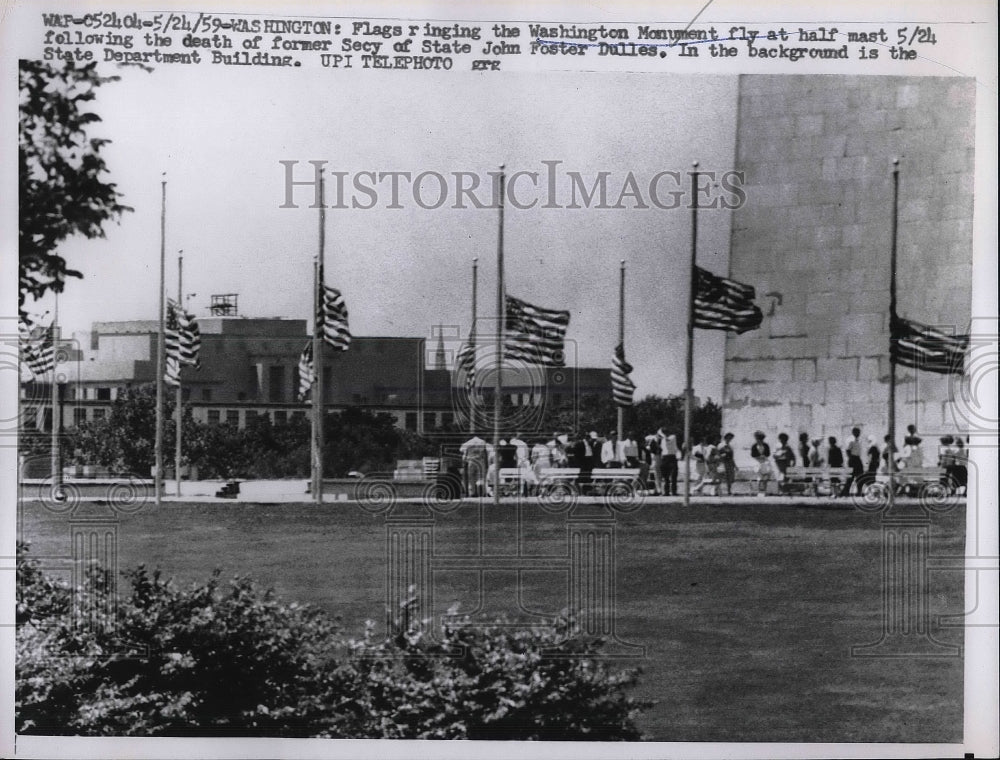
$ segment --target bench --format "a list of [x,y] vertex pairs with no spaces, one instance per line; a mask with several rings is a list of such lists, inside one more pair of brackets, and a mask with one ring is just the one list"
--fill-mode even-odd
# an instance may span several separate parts
[[[604,492],[615,483],[627,483],[639,491],[640,487],[640,469],[616,468],[597,469],[590,472],[587,488],[596,492]],[[581,470],[577,468],[542,468],[538,474],[538,484],[540,492],[546,493],[560,486],[569,485],[574,487],[580,477]],[[521,471],[517,468],[500,468],[499,473],[501,495],[512,495],[518,492],[521,482]]]
[[423,460],[399,460],[393,474],[393,479],[399,481],[421,481],[426,479]]
[[[786,472],[782,484],[782,491],[787,494],[798,493],[809,493],[814,496],[819,496],[821,488],[826,489],[829,496],[835,497],[840,495],[840,490],[847,481],[851,474],[849,468],[811,467],[799,467],[791,466]],[[834,480],[839,482],[834,486]]]
[[599,493],[605,493],[613,484],[627,484],[637,492],[643,489],[640,480],[640,470],[636,468],[609,468],[593,470],[591,474],[591,482],[595,491]]
[[[909,492],[916,496],[929,487],[936,488],[946,483],[946,469],[941,467],[921,467],[919,468],[902,468],[893,475],[897,493],[905,493]],[[876,483],[887,484],[890,476],[886,473],[876,474]]]

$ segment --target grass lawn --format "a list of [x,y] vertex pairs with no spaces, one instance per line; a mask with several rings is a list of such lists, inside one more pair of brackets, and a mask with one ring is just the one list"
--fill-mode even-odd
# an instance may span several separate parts
[[[852,658],[849,648],[879,639],[882,622],[882,528],[879,517],[855,510],[755,504],[752,500],[724,503],[707,506],[646,506],[617,520],[617,629],[620,638],[646,647],[646,657],[634,662],[644,669],[638,694],[658,701],[640,722],[649,739],[669,741],[961,742],[962,736],[963,668],[962,657]],[[206,579],[215,567],[226,576],[249,574],[290,600],[316,604],[342,619],[348,631],[360,631],[364,619],[385,620],[385,521],[350,504],[231,504],[166,503],[120,519],[119,567],[158,566],[181,583]],[[21,509],[20,532],[46,566],[65,568],[69,550],[69,519],[29,502]],[[936,617],[963,613],[963,573],[931,570],[927,602],[934,634],[941,642],[962,645],[961,629],[937,627]],[[470,504],[436,520],[434,539],[435,554],[466,555],[476,551],[478,508]],[[557,612],[566,606],[566,575],[561,570],[539,569],[521,574],[521,601],[530,610]],[[526,507],[522,532],[524,554],[565,552],[565,518]],[[435,572],[433,608],[441,612],[457,601],[465,611],[474,609],[480,601],[476,571],[451,569]],[[964,548],[964,509],[930,517],[930,555],[962,556]],[[516,551],[516,508],[486,509],[481,533],[488,551],[498,554]],[[516,599],[517,575],[509,571],[486,574],[486,610],[507,612]]]

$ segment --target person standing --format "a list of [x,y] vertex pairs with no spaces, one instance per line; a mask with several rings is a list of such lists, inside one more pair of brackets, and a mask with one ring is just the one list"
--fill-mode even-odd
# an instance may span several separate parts
[[875,483],[881,460],[881,453],[874,437],[869,435],[866,440],[866,461],[865,472],[858,480],[858,496],[863,495],[866,488],[870,485]]
[[602,446],[601,453],[601,466],[605,468],[620,468],[622,465],[622,448],[619,443],[616,431],[611,431]]
[[789,439],[788,435],[784,433],[780,433],[778,437],[779,445],[774,454],[774,461],[778,471],[779,489],[783,492],[788,492],[787,475],[788,468],[795,465],[795,455],[788,443]]
[[957,489],[957,482],[958,480],[955,467],[955,459],[954,438],[950,435],[945,435],[940,438],[940,445],[938,451],[938,467],[944,469],[944,474],[942,482],[949,494],[954,494]]
[[604,441],[598,435],[596,431],[591,431],[589,435],[590,457],[591,461],[590,470],[601,469],[603,465],[602,457]]
[[[828,439],[827,463],[830,469],[838,469],[844,467],[844,458],[842,449],[838,446],[836,437],[830,436]],[[831,477],[830,480],[831,496],[841,495],[842,491],[839,478]]]
[[751,456],[757,463],[757,471],[758,497],[762,497],[765,495],[767,482],[770,478],[771,472],[770,463],[771,453],[769,445],[766,442],[766,436],[764,432],[759,430],[754,433],[755,442],[751,447]]
[[517,448],[512,441],[501,439],[498,443],[498,453],[499,467],[502,469],[516,469],[518,460],[517,453]]
[[[678,494],[678,487],[679,461],[680,451],[675,434],[670,434],[662,440],[662,468],[665,491],[666,495],[675,496]],[[662,434],[662,427],[660,431]]]
[[485,480],[487,469],[487,449],[485,440],[474,434],[471,438],[464,442],[459,448],[460,453],[462,457],[463,467],[465,492],[468,497],[475,497],[481,495],[484,491]]
[[626,438],[622,443],[622,452],[625,466],[632,469],[640,468],[640,448],[635,433],[631,431],[626,434]]
[[863,446],[860,438],[861,432],[860,428],[854,427],[851,432],[851,437],[848,442],[846,450],[847,456],[847,465],[851,472],[844,488],[844,495],[850,495],[855,483],[858,483],[865,470],[863,455]]
[[718,448],[717,453],[718,459],[722,469],[723,480],[726,486],[726,492],[728,496],[732,496],[732,487],[735,480],[736,473],[736,469],[734,453],[731,443],[734,437],[734,433],[728,432],[723,438],[723,442]]
[[812,439],[808,452],[808,467],[818,468],[823,466],[824,464],[822,453],[820,447],[822,442],[820,438]]
[[708,489],[709,495],[718,495],[718,489],[719,477],[718,470],[719,464],[717,448],[717,436],[707,436],[706,443],[702,444],[702,451],[705,471],[702,479],[697,488],[698,492],[701,493]]
[[532,449],[530,455],[532,474],[534,482],[528,484],[535,486],[532,490],[537,491],[537,487],[542,481],[544,471],[552,468],[551,450],[548,444],[543,439],[539,438]]
[[519,481],[519,494],[526,495],[532,491],[535,483],[534,471],[531,464],[531,450],[527,442],[523,440],[521,433],[517,432],[510,442],[510,443],[516,447],[517,455],[517,465]]
[[568,468],[579,469],[583,467],[584,463],[587,459],[587,450],[586,443],[583,438],[582,433],[576,432],[573,436],[566,449],[566,465]]
[[957,486],[956,493],[963,496],[967,495],[968,475],[968,449],[961,436],[956,436],[955,443],[955,470]]
[[[810,440],[808,432],[801,432],[798,437],[798,457],[801,462],[802,467],[808,467],[810,460]],[[793,456],[792,467],[795,463]]]
[[579,493],[582,494],[589,489],[591,484],[592,462],[591,450],[587,440],[582,432],[576,435],[577,440],[573,448],[574,456],[577,462],[579,473],[577,482]]
[[700,436],[693,436],[693,446],[688,454],[691,458],[694,465],[696,480],[695,484],[691,491],[692,494],[696,492],[700,493],[705,484],[706,478],[706,448],[703,444]]
[[654,481],[654,493],[658,496],[664,495],[663,464],[663,456],[662,454],[664,439],[662,435],[662,428],[658,432],[647,437],[647,442],[646,447],[649,467],[652,472]]

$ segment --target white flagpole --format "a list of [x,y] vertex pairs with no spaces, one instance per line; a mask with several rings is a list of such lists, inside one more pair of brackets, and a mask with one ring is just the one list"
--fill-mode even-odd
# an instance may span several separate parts
[[499,450],[501,407],[503,354],[503,338],[505,309],[504,298],[503,237],[505,182],[504,165],[500,164],[499,224],[497,254],[497,288],[496,303],[497,323],[495,364],[493,449],[494,453],[494,504],[498,506],[500,497],[500,469]]
[[[470,349],[472,357],[472,365],[468,370],[474,372],[475,367],[476,347],[477,294],[478,286],[478,257],[474,257],[472,275],[472,310],[470,336]],[[476,431],[476,395],[474,387],[469,387],[467,375],[466,382],[469,391],[468,395],[469,401],[469,424],[470,436],[474,436]]]
[[[624,351],[624,320],[625,298],[625,259],[621,260],[620,275],[619,324],[619,343]],[[623,423],[623,407],[617,406],[617,431],[618,445],[624,448]],[[613,453],[617,458],[617,452]]]
[[62,501],[62,477],[61,460],[59,446],[59,436],[61,425],[61,411],[57,375],[59,329],[58,324],[58,291],[54,291],[54,313],[53,320],[49,329],[52,356],[51,385],[51,434],[50,443],[52,494],[53,499]]
[[325,316],[321,314],[323,306],[322,290],[323,286],[322,282],[325,244],[325,212],[324,177],[321,171],[320,178],[319,200],[320,206],[318,240],[318,249],[314,264],[314,305],[313,356],[314,380],[312,395],[313,412],[312,429],[312,451],[313,457],[312,490],[315,504],[323,504],[323,423],[324,399],[323,376],[323,346],[322,333],[324,328]]
[[159,316],[156,366],[156,422],[154,447],[155,467],[154,486],[156,507],[160,507],[162,503],[163,475],[163,444],[164,422],[163,418],[165,353],[165,234],[166,176],[164,172],[161,184],[160,267],[159,290]]
[[698,163],[696,160],[693,164],[692,179],[692,218],[690,284],[688,307],[687,336],[686,373],[684,425],[685,473],[684,502],[686,508],[690,503],[690,493],[691,425],[693,398],[693,353],[694,331],[694,306],[696,286],[697,218],[698,203],[697,192]]
[[[176,484],[175,493],[178,498],[181,494],[181,469],[182,447],[182,409],[183,401],[181,377],[181,365],[178,361],[176,397],[175,409],[176,419],[175,452],[175,474]],[[178,281],[177,300],[178,308],[183,310],[182,276],[183,256],[182,249],[178,254]]]
[[[892,359],[890,346],[890,368],[888,426],[889,441],[887,445],[886,463],[888,476],[888,503],[890,510],[894,504],[895,480],[895,408],[896,386],[896,365]],[[899,160],[894,158],[892,175],[893,187],[893,200],[891,220],[890,285],[890,322],[894,321],[897,316],[897,289],[896,285],[897,249]],[[891,333],[892,324],[890,324],[890,341],[892,340]]]

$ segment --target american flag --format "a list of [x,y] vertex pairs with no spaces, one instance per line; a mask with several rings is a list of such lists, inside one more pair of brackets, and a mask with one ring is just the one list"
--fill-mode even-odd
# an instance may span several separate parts
[[163,379],[170,385],[178,385],[180,381],[180,371],[182,364],[200,368],[199,354],[201,345],[200,330],[196,318],[172,300],[168,300],[165,331],[166,363]]
[[464,373],[464,385],[467,393],[470,394],[474,391],[476,378],[475,374],[476,351],[474,334],[470,334],[469,340],[462,345],[456,356],[455,369],[456,373]]
[[320,312],[316,319],[322,328],[322,337],[325,343],[335,349],[343,351],[348,349],[351,339],[348,324],[348,312],[341,292],[334,288],[323,285]]
[[895,364],[939,374],[964,374],[964,358],[969,346],[969,335],[948,335],[921,323],[903,318],[893,314],[890,320],[890,359]]
[[298,400],[303,402],[309,393],[315,381],[315,366],[313,360],[313,350],[312,341],[308,341],[300,355],[298,366],[299,383],[298,384]]
[[625,359],[624,346],[622,342],[616,346],[612,362],[611,380],[614,403],[620,407],[632,407],[635,385],[629,376],[634,369]]
[[561,367],[565,366],[564,340],[570,319],[570,312],[541,308],[511,296],[507,296],[504,344],[504,353],[507,358],[520,359],[530,363],[544,366]]
[[755,290],[752,286],[717,276],[700,267],[696,267],[695,276],[694,311],[694,326],[700,328],[730,331],[739,334],[759,328],[764,316],[754,302]]
[[55,365],[55,353],[52,338],[52,326],[44,328],[22,318],[19,322],[19,343],[22,356],[34,376],[40,376],[53,370]]

